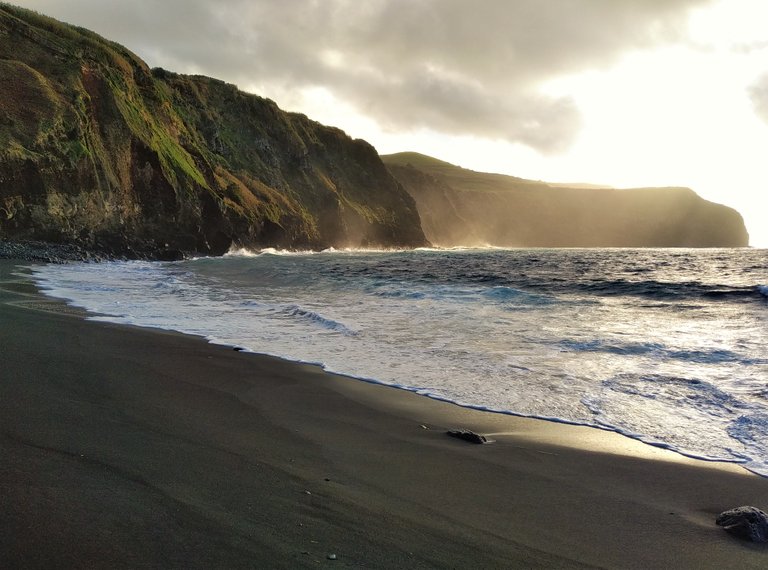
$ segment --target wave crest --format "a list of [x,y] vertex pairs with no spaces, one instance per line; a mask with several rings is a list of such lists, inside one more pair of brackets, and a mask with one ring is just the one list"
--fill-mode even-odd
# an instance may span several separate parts
[[284,316],[297,318],[321,327],[327,330],[339,333],[345,336],[357,336],[359,333],[340,322],[331,319],[311,310],[302,308],[298,305],[290,305],[281,309],[279,313]]

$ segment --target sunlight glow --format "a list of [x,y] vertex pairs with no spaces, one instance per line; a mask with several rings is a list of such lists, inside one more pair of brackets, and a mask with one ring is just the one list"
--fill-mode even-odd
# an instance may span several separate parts
[[583,127],[574,145],[564,155],[544,157],[524,146],[503,141],[443,135],[423,129],[405,134],[387,133],[371,121],[336,101],[330,104],[331,93],[305,92],[301,104],[314,118],[341,126],[354,136],[369,139],[382,154],[413,149],[475,170],[499,172],[528,178],[558,182],[589,182],[622,187],[657,186],[688,186],[706,199],[736,208],[745,217],[753,246],[768,246],[768,225],[763,222],[768,210],[768,173],[764,167],[768,138],[768,126],[757,117],[748,94],[749,86],[768,70],[768,36],[764,24],[768,19],[768,3],[760,0],[729,0],[695,12],[690,19],[690,44],[628,54],[613,68],[560,77],[540,87],[544,95],[573,97],[582,115]]
[[768,4],[763,0],[721,0],[712,5],[695,11],[691,16],[689,22],[689,35],[693,41],[719,48],[745,48],[749,47],[764,48],[768,46],[768,37],[766,37],[766,21],[768,21]]
[[[692,12],[689,24],[689,41],[675,46],[629,53],[611,68],[558,77],[540,86],[542,95],[573,98],[582,116],[582,129],[572,147],[562,154],[545,156],[521,144],[469,136],[452,136],[418,127],[409,132],[392,132],[324,88],[270,90],[266,85],[259,92],[278,101],[284,108],[300,111],[323,123],[339,126],[352,136],[370,141],[381,154],[412,150],[479,171],[497,172],[538,180],[557,182],[586,182],[620,187],[681,186],[691,187],[704,198],[736,208],[745,218],[753,246],[768,247],[768,170],[764,167],[768,145],[768,125],[757,117],[748,88],[768,71],[768,2],[761,0],[726,0]],[[322,61],[330,67],[345,64],[337,53],[321,53]]]

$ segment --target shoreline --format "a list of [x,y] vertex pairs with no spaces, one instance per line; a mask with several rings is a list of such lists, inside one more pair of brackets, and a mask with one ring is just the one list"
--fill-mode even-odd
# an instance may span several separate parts
[[[447,395],[442,382],[447,376],[430,381],[430,370],[418,370],[422,375],[417,379],[409,378],[408,373],[401,373],[397,376],[386,374],[389,364],[385,362],[371,368],[356,366],[355,360],[332,358],[334,346],[325,346],[330,352],[323,349],[310,355],[302,355],[301,344],[289,348],[284,345],[272,346],[268,338],[264,344],[246,334],[239,341],[231,337],[229,328],[233,322],[215,323],[219,326],[198,326],[189,319],[178,321],[165,319],[144,313],[139,306],[135,312],[117,304],[113,306],[108,303],[109,299],[99,298],[89,303],[87,295],[84,301],[76,286],[68,293],[66,286],[60,290],[56,277],[51,278],[44,269],[36,280],[46,296],[81,306],[90,306],[88,319],[155,330],[164,330],[201,338],[211,343],[258,355],[274,357],[301,365],[307,364],[319,367],[329,374],[345,376],[354,380],[413,392],[425,397],[479,411],[533,419],[569,425],[582,426],[614,433],[639,441],[646,445],[670,451],[692,459],[715,463],[728,463],[737,465],[761,477],[768,477],[768,472],[759,462],[760,452],[748,456],[753,450],[746,448],[749,442],[736,438],[736,446],[729,442],[720,440],[718,446],[698,445],[706,439],[693,442],[685,437],[694,431],[677,425],[677,431],[653,430],[653,425],[642,422],[624,422],[622,417],[604,417],[599,403],[596,411],[588,401],[600,397],[587,390],[580,396],[582,406],[586,406],[592,414],[583,410],[566,408],[564,413],[548,413],[547,406],[539,406],[527,410],[525,400],[488,402],[483,396],[484,390],[476,390],[472,393],[461,393],[454,389],[453,396]],[[303,258],[309,255],[320,255],[328,253],[334,256],[340,252],[328,250],[321,252],[281,252],[270,248],[263,251],[266,259],[297,255]],[[323,326],[338,330],[340,327],[346,335],[350,327],[311,310],[313,319],[318,319]],[[747,287],[742,284],[740,290],[737,285],[725,286],[732,287],[740,295],[760,297],[766,287]],[[229,252],[235,259],[262,256],[259,252],[249,253],[243,250]],[[348,250],[354,255],[364,252],[368,255],[373,252],[388,253],[382,250]],[[637,348],[631,343],[618,351],[636,352]],[[356,355],[367,349],[357,346],[346,353]],[[658,348],[655,344],[641,345],[644,351],[653,351]],[[595,348],[577,347],[576,353],[591,352]],[[368,342],[368,350],[375,355],[379,348]],[[98,265],[81,264],[85,267],[90,266],[94,272],[101,273]],[[116,274],[110,271],[109,276],[120,281],[121,270]],[[214,258],[190,259],[206,263]],[[739,452],[738,443],[745,444],[745,450]],[[714,437],[725,435],[725,429],[721,428],[721,433],[716,433]],[[297,306],[289,299],[290,310]],[[164,314],[165,309],[159,308],[157,315]],[[546,358],[538,357],[539,363],[546,362]],[[705,382],[713,382],[704,373]],[[560,370],[550,370],[550,375],[556,374]],[[440,370],[443,366],[431,366],[435,370]],[[568,352],[573,348],[569,347],[559,352]],[[612,371],[619,374],[627,368]],[[697,377],[695,371],[691,370],[692,378]],[[259,331],[261,325],[250,328]],[[324,314],[323,308],[314,309]],[[633,411],[643,409],[632,406]],[[498,385],[499,378],[491,385]],[[355,337],[359,331],[351,331]],[[598,385],[589,387],[599,390]],[[405,249],[397,253],[407,253]],[[664,380],[677,380],[671,377]],[[613,348],[609,347],[608,352],[612,352]],[[610,400],[606,405],[610,409]],[[687,412],[681,412],[684,418]],[[463,369],[465,373],[472,370]],[[657,372],[651,368],[650,373]],[[263,350],[268,347],[274,350]]]
[[[768,547],[740,542],[713,524],[717,513],[746,503],[765,509],[768,481],[735,464],[698,461],[607,431],[466,408],[400,389],[327,373],[317,367],[234,350],[175,332],[85,321],[83,312],[40,295],[31,283],[10,276],[13,261],[0,261],[0,334],[5,353],[0,405],[4,467],[0,468],[5,536],[0,539],[0,566],[35,567],[56,563],[67,566],[264,567],[568,567],[764,567]],[[496,443],[479,447],[444,436],[445,429],[463,427],[492,436]]]

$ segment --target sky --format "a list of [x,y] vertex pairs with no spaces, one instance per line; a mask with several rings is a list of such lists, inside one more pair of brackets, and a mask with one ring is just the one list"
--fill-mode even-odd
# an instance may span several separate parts
[[536,180],[603,184],[618,187],[687,186],[709,200],[733,207],[744,216],[753,246],[768,247],[768,43],[768,0],[225,0],[15,0],[17,4],[94,31],[131,49],[151,66],[215,77],[276,101],[282,108],[343,129],[351,136],[368,140],[382,154],[413,150],[474,170],[509,174]]

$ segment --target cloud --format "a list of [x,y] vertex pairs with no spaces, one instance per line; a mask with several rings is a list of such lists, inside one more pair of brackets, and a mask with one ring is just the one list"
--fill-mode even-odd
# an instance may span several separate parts
[[757,115],[768,124],[768,72],[759,78],[756,82],[751,85],[748,91],[753,104],[754,109]]
[[406,131],[418,128],[518,142],[548,154],[565,149],[578,131],[581,119],[574,101],[543,95],[538,89],[543,82],[559,75],[610,65],[624,52],[682,40],[688,10],[707,0],[493,0],[470,2],[463,0],[184,0],[109,2],[103,0],[26,0],[19,4],[94,30],[129,47],[148,62],[177,71],[203,73],[242,85],[260,85],[266,93],[320,87],[389,130]]

